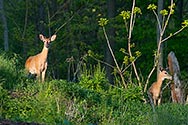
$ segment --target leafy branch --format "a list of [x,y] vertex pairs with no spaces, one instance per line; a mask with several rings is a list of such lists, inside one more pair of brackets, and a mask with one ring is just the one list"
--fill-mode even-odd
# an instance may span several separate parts
[[[135,7],[135,0],[133,0],[132,10],[131,14],[130,23],[129,29],[128,44],[128,51],[131,58],[132,56],[131,45],[131,41],[132,33],[134,26],[136,15],[137,11],[139,13],[141,13],[141,10]],[[139,78],[135,63],[136,62],[132,62],[132,65],[137,79],[140,87],[141,87],[141,85],[140,78]]]
[[100,18],[99,23],[100,26],[102,26],[103,32],[105,36],[108,47],[112,56],[116,66],[118,73],[119,73],[123,83],[124,87],[127,88],[127,86],[125,82],[124,77],[118,64],[112,49],[110,44],[105,28],[106,23],[107,25],[108,20],[105,18]]
[[[135,62],[141,55],[142,54],[138,51],[134,52],[135,56],[133,56],[133,54],[131,50],[131,48],[135,46],[134,43],[131,43],[132,32],[134,27],[136,16],[138,14],[142,14],[140,8],[136,7],[135,6],[135,0],[133,0],[132,10],[130,11],[122,11],[120,14],[121,17],[122,15],[125,25],[125,27],[128,32],[128,52],[125,51],[125,49],[121,48],[120,51],[125,54],[121,68],[120,67],[117,61],[113,51],[111,47],[110,42],[107,35],[105,28],[106,24],[107,26],[108,20],[105,18],[100,18],[99,22],[98,20],[100,26],[102,27],[105,38],[109,49],[113,59],[115,63],[115,67],[114,67],[110,65],[110,67],[112,67],[117,70],[117,71],[121,78],[123,84],[126,89],[127,86],[125,82],[124,75],[124,74],[128,67],[133,66],[133,69],[135,73],[136,77],[140,87],[141,87],[140,79],[136,68]],[[106,64],[106,62],[99,61],[101,62]],[[93,57],[96,61],[97,59]]]
[[[142,14],[141,9],[137,7],[135,7],[135,0],[133,0],[133,3],[131,12],[129,11],[122,11],[120,15],[121,17],[122,15],[125,25],[126,29],[128,32],[128,51],[130,58],[134,58],[132,54],[131,47],[131,43],[132,33],[134,26],[136,18],[137,13],[138,14]],[[140,87],[141,87],[141,84],[137,69],[135,63],[135,61],[130,62],[132,63],[133,69],[135,74]],[[129,23],[129,28],[128,25],[127,20],[131,21]]]

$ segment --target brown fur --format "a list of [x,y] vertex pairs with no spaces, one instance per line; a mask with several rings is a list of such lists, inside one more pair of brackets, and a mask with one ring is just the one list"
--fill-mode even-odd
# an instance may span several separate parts
[[42,52],[34,56],[31,56],[26,60],[25,67],[28,72],[32,74],[36,74],[38,79],[39,79],[39,82],[41,78],[40,77],[42,74],[42,82],[44,82],[46,70],[47,70],[47,59],[49,46],[50,42],[55,40],[56,39],[56,35],[54,35],[50,38],[46,38],[41,34],[40,33],[39,38],[44,42],[44,46]]

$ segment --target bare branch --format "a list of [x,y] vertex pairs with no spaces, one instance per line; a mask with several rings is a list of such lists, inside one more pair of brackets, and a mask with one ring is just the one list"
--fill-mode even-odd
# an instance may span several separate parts
[[56,33],[62,28],[69,22],[73,19],[74,15],[72,15],[65,23],[58,28],[54,34],[58,34]]
[[[131,40],[133,28],[133,24],[134,12],[135,4],[135,0],[133,0],[133,2],[131,14],[130,23],[129,28],[128,43],[128,50],[130,57],[132,57],[131,46]],[[139,84],[139,86],[141,86],[140,79],[138,75],[138,74],[135,63],[134,62],[133,60],[132,64],[135,74]]]
[[103,30],[107,43],[109,49],[114,61],[118,71],[122,80],[124,87],[127,88],[127,86],[125,82],[124,77],[118,64],[112,49],[110,45],[110,43],[107,35],[105,29],[105,27],[103,27]]
[[100,61],[102,60],[96,58],[92,56],[89,56],[92,58],[97,61],[106,65],[114,69],[115,69],[115,67],[104,61]]
[[182,27],[182,28],[174,33],[169,35],[169,36],[165,38],[160,42],[164,42],[173,36],[174,36],[182,31],[184,31],[182,30],[186,27]]
[[160,22],[159,19],[159,18],[156,12],[153,10],[153,12],[156,17],[159,28],[160,32],[162,31],[162,27]]

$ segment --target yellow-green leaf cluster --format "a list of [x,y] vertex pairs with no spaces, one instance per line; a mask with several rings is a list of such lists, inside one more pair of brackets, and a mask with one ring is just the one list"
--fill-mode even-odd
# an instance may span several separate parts
[[184,20],[184,22],[182,22],[182,26],[183,28],[188,27],[188,20]]
[[136,13],[141,14],[142,14],[141,9],[139,7],[135,7],[134,10],[134,14],[138,14]]
[[141,52],[140,51],[136,51],[135,53],[136,57],[140,57],[141,56]]
[[130,62],[133,62],[135,59],[135,57],[133,56],[130,57]]
[[[123,62],[126,66],[127,65],[132,62],[136,60],[137,58],[141,56],[141,52],[140,51],[136,51],[134,56],[129,56],[131,57],[127,56],[124,56]],[[122,51],[125,51],[123,48]]]
[[175,12],[173,8],[170,12],[170,14],[175,14],[173,13]]
[[171,9],[170,14],[174,14],[175,3],[174,3],[171,5],[167,7],[170,9],[172,8],[172,11]]
[[168,15],[168,11],[165,9],[164,9],[160,11],[160,14],[164,16]]
[[108,21],[106,18],[100,18],[99,22],[98,20],[99,26],[105,27],[103,26],[107,25]]
[[171,4],[173,5],[168,6],[169,9],[171,9],[171,6],[173,10],[175,7],[175,3]]
[[121,48],[120,51],[121,52],[125,54],[126,52],[127,51],[123,48]]
[[88,56],[92,56],[93,54],[94,53],[90,50],[88,50]]
[[125,20],[130,19],[131,13],[130,11],[121,11],[120,16],[124,17],[123,18],[123,20]]
[[124,58],[123,63],[127,65],[128,65],[129,61],[129,57],[128,56],[124,56]]
[[135,43],[133,43],[129,46],[132,48],[136,47],[135,46]]
[[154,4],[149,4],[147,8],[147,9],[152,10],[156,10],[157,8],[158,7]]

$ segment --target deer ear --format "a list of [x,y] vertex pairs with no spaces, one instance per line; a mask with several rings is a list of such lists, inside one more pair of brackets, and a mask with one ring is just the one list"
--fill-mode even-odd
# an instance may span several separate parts
[[169,72],[169,67],[166,67],[165,70]]
[[41,34],[39,34],[39,36],[40,40],[44,41],[44,36]]
[[56,38],[56,34],[54,34],[50,39],[50,41],[54,41]]
[[159,70],[162,71],[164,70],[162,66],[159,66]]

